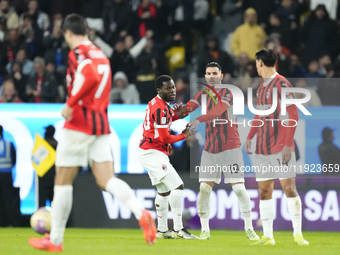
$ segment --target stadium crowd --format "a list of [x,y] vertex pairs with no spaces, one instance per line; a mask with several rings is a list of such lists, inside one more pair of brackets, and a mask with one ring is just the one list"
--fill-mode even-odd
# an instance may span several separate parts
[[159,74],[171,74],[174,78],[177,90],[177,102],[187,102],[190,98],[190,78],[203,77],[206,63],[214,60],[221,65],[227,82],[238,86],[246,93],[248,86],[256,89],[260,82],[256,71],[255,52],[265,47],[275,50],[279,58],[277,66],[278,72],[292,80],[293,86],[307,88],[313,96],[306,106],[339,105],[340,84],[334,78],[340,78],[340,49],[339,45],[340,21],[339,1],[335,0],[324,1],[320,0],[66,0],[0,0],[0,102],[60,103],[66,100],[66,74],[68,50],[60,27],[64,17],[68,14],[75,12],[87,18],[89,29],[89,39],[102,50],[110,58],[113,77],[113,88],[111,94],[111,103],[138,104],[145,104],[155,96],[154,81]]

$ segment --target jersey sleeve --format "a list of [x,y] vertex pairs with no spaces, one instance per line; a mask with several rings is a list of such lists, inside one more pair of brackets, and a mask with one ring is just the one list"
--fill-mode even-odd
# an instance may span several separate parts
[[[292,86],[290,82],[288,80],[284,79],[280,79],[276,84],[276,85],[278,92],[279,99],[281,99],[282,93],[282,88],[292,88]],[[285,95],[287,99],[294,99],[294,96],[292,92],[289,92],[289,93]],[[287,106],[289,106],[292,104],[287,104]]]
[[89,93],[92,89],[96,88],[95,83],[96,85],[99,81],[99,76],[96,70],[95,64],[93,63],[91,59],[85,59],[79,64],[75,73],[75,80],[74,78],[71,94],[66,104],[72,107],[80,100]]

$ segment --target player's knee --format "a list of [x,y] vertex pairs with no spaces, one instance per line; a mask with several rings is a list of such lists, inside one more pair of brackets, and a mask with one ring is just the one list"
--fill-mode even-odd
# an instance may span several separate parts
[[179,190],[183,190],[184,188],[184,184],[182,184],[175,189]]
[[298,195],[297,192],[295,185],[287,185],[283,187],[283,190],[287,197],[296,197]]
[[263,200],[270,199],[272,195],[272,189],[268,187],[259,187],[259,192],[260,200]]
[[107,182],[104,182],[100,180],[96,180],[97,185],[104,191],[106,191],[106,186]]

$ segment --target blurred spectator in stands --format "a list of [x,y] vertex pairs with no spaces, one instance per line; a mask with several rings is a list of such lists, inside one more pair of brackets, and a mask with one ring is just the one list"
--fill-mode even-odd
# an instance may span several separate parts
[[152,0],[142,0],[140,6],[139,6],[137,11],[138,23],[138,33],[140,38],[144,37],[147,30],[154,30],[155,28],[155,24],[154,24],[156,16],[156,7],[152,2]]
[[55,102],[55,98],[57,94],[58,86],[57,80],[53,74],[46,71],[45,63],[44,59],[38,57],[34,58],[34,67],[36,72],[34,76],[29,79],[28,84],[26,90],[27,95],[30,96],[30,102],[41,103],[51,103]]
[[237,63],[237,67],[235,68],[234,77],[238,78],[242,78],[248,76],[249,76],[247,69],[247,65],[248,65],[250,61],[248,55],[246,53],[242,53],[238,56]]
[[252,8],[248,8],[244,14],[245,20],[244,24],[238,27],[233,34],[231,46],[232,46],[233,54],[238,57],[242,52],[247,53],[247,54],[251,60],[255,60],[255,53],[264,47],[265,40],[267,39],[267,35],[261,26],[257,25],[257,15],[256,11]]
[[67,90],[65,77],[65,73],[58,72],[57,69],[55,61],[48,61],[46,65],[46,71],[54,75],[57,81],[58,87],[58,91],[56,99],[57,104],[58,103],[64,103],[66,100]]
[[269,20],[269,15],[276,10],[278,1],[270,0],[241,0],[243,1],[246,8],[250,7],[254,8],[257,14],[258,18],[258,24],[265,30],[269,24],[268,22]]
[[290,50],[296,49],[298,46],[298,29],[296,29],[292,30],[288,22],[283,20],[279,13],[280,12],[273,12],[270,16],[269,21],[270,25],[267,31],[268,31],[268,35],[270,35],[274,33],[280,35],[281,40],[282,44]]
[[41,55],[43,51],[42,46],[41,48],[41,43],[43,35],[43,30],[38,27],[34,22],[34,18],[33,16],[29,14],[25,14],[23,19],[23,23],[20,26],[18,30],[19,36],[21,36],[21,40],[25,43],[26,47],[28,50],[29,57],[32,59],[36,56]]
[[19,18],[13,7],[11,7],[11,5],[10,0],[1,0],[0,5],[0,18],[3,18],[7,21],[6,22],[7,29],[17,29],[19,25]]
[[225,40],[227,37],[229,33],[233,33],[236,28],[243,23],[244,15],[243,17],[244,11],[244,1],[242,0],[226,0],[222,7],[221,19],[215,19],[214,24],[214,34],[218,35],[218,36],[223,47]]
[[137,59],[137,64],[139,69],[143,69],[143,64],[146,60],[153,62],[153,69],[157,69],[159,71],[158,72],[166,74],[169,72],[166,63],[166,59],[164,53],[165,52],[167,47],[170,46],[171,42],[168,44],[164,44],[160,47],[156,48],[156,47],[154,42],[152,38],[148,39],[146,44],[144,48],[140,54]]
[[21,218],[20,205],[20,201],[19,188],[14,188],[13,183],[12,168],[16,165],[16,151],[13,143],[5,140],[3,132],[3,128],[0,124],[0,181],[0,226],[13,227],[18,227],[20,223]]
[[8,79],[3,82],[3,89],[2,96],[0,99],[0,103],[21,103],[21,100],[18,98],[14,83],[12,79]]
[[[281,45],[280,39],[280,35],[278,34],[272,34],[269,38],[266,43],[266,49],[270,49],[275,51],[278,57],[278,60],[276,64],[276,68],[279,74],[283,75],[283,76],[287,77],[289,73],[289,60],[288,56],[290,55],[290,51],[286,49],[283,45]],[[273,35],[277,35],[278,36],[273,36]]]
[[327,11],[324,5],[319,5],[316,9],[312,14],[309,19],[305,24],[302,30],[302,35],[304,46],[303,65],[307,65],[311,61],[318,58],[326,49],[330,55],[330,56],[334,57],[334,53],[336,53],[337,45],[339,36],[337,32],[336,23],[330,19]]
[[[27,1],[25,0],[11,0],[11,3],[14,8],[16,12],[19,16],[24,12],[27,10]],[[61,0],[57,0],[59,1]]]
[[76,12],[83,16],[83,17],[96,19],[101,18],[103,11],[104,4],[104,0],[80,0],[76,1],[77,5],[76,6]]
[[[55,165],[53,163],[53,166],[47,171],[43,177],[38,177],[39,193],[39,207],[43,207],[46,206],[46,202],[48,199],[50,203],[50,205],[53,200],[54,192],[54,181],[56,173],[55,169]],[[54,137],[55,131],[55,127],[51,125],[47,126],[45,129],[44,139],[56,150],[58,143],[55,139]]]
[[317,91],[319,95],[323,105],[336,106],[340,105],[339,94],[340,96],[340,85],[338,79],[333,79],[335,78],[339,78],[338,73],[339,75],[340,69],[339,65],[340,64],[336,63],[333,65],[326,65],[325,67],[327,71],[326,78],[322,79],[319,79],[319,82]]
[[155,26],[154,30],[155,34],[154,38],[156,41],[161,43],[164,42],[165,38],[169,33],[170,29],[169,22],[168,23],[171,10],[168,6],[168,1],[166,0],[157,0],[155,1],[156,11]]
[[44,58],[46,62],[55,61],[57,69],[62,73],[64,73],[67,65],[69,49],[64,39],[62,29],[61,31],[61,26],[63,19],[63,15],[60,13],[58,13],[53,16],[53,23],[49,30],[44,33],[44,37],[42,43],[45,49]]
[[308,5],[304,4],[304,0],[282,0],[280,5],[277,11],[281,16],[284,23],[288,25],[288,27],[292,30],[294,30],[298,29],[300,21],[300,16],[303,12],[307,10],[307,6]]
[[135,59],[142,53],[146,46],[148,42],[152,37],[153,35],[153,31],[151,30],[147,30],[144,37],[142,38],[135,44],[134,43],[133,37],[131,35],[127,35],[125,38],[125,49],[129,51],[130,55]]
[[140,98],[141,104],[147,104],[150,100],[156,96],[155,84],[154,83],[156,78],[161,74],[157,69],[157,63],[148,58],[143,58],[140,63],[141,63],[141,66],[139,71],[138,71],[136,79],[136,83],[137,89],[140,95]]
[[5,37],[7,30],[6,23],[6,19],[4,18],[0,18],[0,44],[5,41]]
[[6,70],[11,76],[12,72],[12,66],[15,61],[21,65],[22,73],[27,76],[31,76],[35,73],[33,61],[27,58],[27,54],[26,49],[25,47],[21,47],[17,52],[15,56],[15,59],[7,64],[6,66]]
[[28,79],[28,76],[22,73],[22,66],[19,62],[15,61],[11,66],[11,76],[15,86],[19,99],[24,102],[27,102],[28,100],[26,92],[26,87]]
[[[311,94],[311,97],[309,101],[302,104],[306,107],[311,106],[322,106],[322,104],[319,96],[315,90],[307,85],[307,80],[304,78],[300,78],[295,82],[295,86],[299,88],[307,89]],[[294,93],[295,98],[299,99],[307,97],[306,96],[306,95],[302,93]]]
[[192,28],[193,28],[194,4],[195,0],[168,0],[169,6],[172,10],[172,16],[171,14],[172,22],[172,34],[176,34],[176,33],[180,32],[184,40],[185,52],[185,61],[187,64],[191,63],[192,51],[193,43],[192,45],[193,39],[193,32]]
[[181,103],[186,104],[190,99],[190,82],[189,78],[184,75],[178,77],[175,82],[176,90],[176,103],[179,104]]
[[14,60],[15,56],[18,51],[20,46],[20,42],[18,34],[18,31],[14,29],[8,31],[7,37],[6,41],[2,44],[1,48],[0,61],[0,75],[5,73],[5,67],[10,61]]
[[110,98],[110,102],[116,104],[140,104],[140,97],[136,87],[135,84],[129,84],[127,77],[123,72],[118,72],[114,75],[113,80],[113,87],[111,91]]
[[206,0],[196,0],[194,3],[194,16],[193,14],[194,26],[195,30],[200,32],[200,36],[204,38],[205,38],[208,33],[210,30],[209,24],[208,22],[209,6],[209,2]]
[[132,14],[131,8],[127,0],[105,0],[104,2],[103,17],[104,23],[106,34],[105,32],[104,38],[108,43],[112,45],[118,37],[122,37],[126,36],[131,32],[133,24]]
[[333,64],[332,63],[331,56],[330,58],[329,54],[325,53],[320,55],[318,63],[319,63],[319,67],[318,72],[320,76],[325,77],[327,74],[326,66],[329,65]]
[[34,24],[36,24],[41,30],[45,31],[50,25],[50,23],[48,15],[40,10],[39,9],[39,5],[38,0],[29,0],[27,8],[29,9],[25,12],[26,13],[21,14],[19,21],[19,25],[22,25],[24,22],[24,18],[26,14],[32,15]]
[[330,167],[334,168],[335,163],[336,164],[340,165],[340,149],[332,142],[336,139],[335,138],[332,128],[326,127],[322,130],[322,137],[323,141],[319,146],[318,148],[319,156],[321,160],[322,164],[324,164]]
[[232,58],[231,58],[227,52],[221,50],[220,48],[218,39],[215,37],[210,37],[206,39],[205,50],[199,55],[198,59],[198,63],[197,76],[200,77],[204,77],[206,66],[207,63],[211,62],[215,62],[219,63],[222,69],[222,72],[226,78],[232,76],[234,72],[234,66]]
[[316,90],[318,89],[318,85],[320,82],[321,81],[317,78],[322,78],[322,76],[318,73],[319,67],[318,61],[316,60],[312,60],[308,65],[308,71],[305,76],[307,78],[311,78],[309,79],[308,80],[308,85],[312,88]]
[[299,57],[295,54],[291,54],[289,58],[289,73],[288,77],[292,78],[305,77],[305,76],[308,72],[306,68],[301,65]]
[[136,76],[135,78],[136,73],[134,60],[133,59],[128,50],[125,49],[125,42],[124,38],[120,37],[117,41],[115,45],[114,50],[111,56],[110,60],[112,73],[114,74],[119,71],[120,71],[124,72],[127,76],[129,81],[133,83],[134,83]]

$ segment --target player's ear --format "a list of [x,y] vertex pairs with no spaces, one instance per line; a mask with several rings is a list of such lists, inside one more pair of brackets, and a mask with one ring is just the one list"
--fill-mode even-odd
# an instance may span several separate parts
[[225,74],[221,73],[221,79],[223,79],[224,75]]

